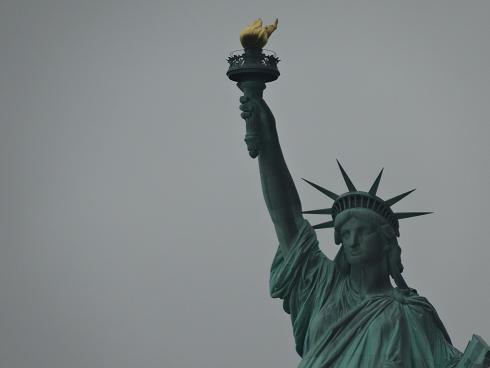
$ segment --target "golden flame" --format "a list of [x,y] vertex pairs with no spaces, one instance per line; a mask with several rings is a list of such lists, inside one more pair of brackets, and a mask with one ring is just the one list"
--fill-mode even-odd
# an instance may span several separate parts
[[278,22],[277,18],[274,23],[270,25],[263,27],[261,18],[259,18],[251,23],[240,32],[240,42],[244,48],[263,48],[266,44],[270,36],[277,28]]

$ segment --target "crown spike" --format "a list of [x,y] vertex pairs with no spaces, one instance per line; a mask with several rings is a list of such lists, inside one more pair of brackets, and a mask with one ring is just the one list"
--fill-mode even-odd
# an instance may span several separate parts
[[390,207],[405,197],[417,189],[413,189],[411,190],[396,196],[392,198],[385,201],[385,204]]
[[338,160],[337,158],[337,162],[340,169],[345,182],[350,192],[357,191],[357,190],[347,174]]
[[327,208],[325,209],[321,209],[305,211],[301,212],[304,214],[332,214],[332,208]]
[[301,179],[303,180],[321,192],[326,195],[330,198],[334,200],[335,200],[340,196],[318,185],[303,178]]
[[382,175],[384,168],[382,168],[380,172],[369,190],[369,194],[374,195],[376,195],[378,188]]
[[330,221],[322,223],[312,226],[315,229],[331,228],[334,227],[334,221]]
[[395,213],[395,217],[398,219],[402,219],[419,216],[424,215],[431,214],[434,212],[401,212],[399,213]]

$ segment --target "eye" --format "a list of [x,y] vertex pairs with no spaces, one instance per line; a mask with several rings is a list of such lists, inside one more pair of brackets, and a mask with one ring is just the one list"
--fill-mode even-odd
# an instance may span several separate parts
[[377,232],[378,228],[377,226],[371,226],[366,229],[366,233],[370,235],[376,232]]
[[368,229],[370,230],[366,232],[365,236],[367,237],[371,237],[375,235],[376,235],[377,231],[376,229]]
[[346,238],[349,237],[350,233],[350,231],[346,230],[344,232],[343,230],[341,234],[342,238]]

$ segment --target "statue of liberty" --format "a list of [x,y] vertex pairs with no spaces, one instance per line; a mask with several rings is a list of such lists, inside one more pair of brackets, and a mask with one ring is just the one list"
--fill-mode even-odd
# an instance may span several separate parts
[[[396,367],[415,368],[490,367],[489,347],[481,338],[475,335],[463,354],[452,345],[450,338],[436,311],[429,301],[407,285],[402,275],[401,249],[397,240],[399,236],[399,220],[429,213],[425,212],[394,212],[390,207],[412,192],[408,191],[393,198],[384,200],[377,196],[382,170],[367,191],[359,191],[339,162],[339,167],[347,188],[347,193],[337,194],[310,181],[304,180],[333,201],[331,208],[303,211],[298,194],[282,153],[274,117],[262,96],[265,81],[273,80],[278,76],[260,81],[255,70],[251,79],[235,77],[244,95],[240,99],[241,116],[247,124],[246,142],[252,158],[257,156],[264,199],[275,229],[279,245],[272,263],[270,278],[270,292],[272,297],[282,299],[284,311],[290,315],[297,353],[303,358],[298,368],[345,368],[349,367],[380,368]],[[319,248],[315,230],[333,227],[335,243],[340,246],[336,257],[331,261]],[[302,214],[319,214],[331,216],[331,220],[312,226]],[[264,28],[261,22],[256,21],[250,26],[267,39],[278,23]],[[245,57],[252,54],[246,47],[251,35],[242,33],[242,45],[245,38]],[[276,67],[266,60],[261,66]],[[264,47],[265,42],[248,48]]]

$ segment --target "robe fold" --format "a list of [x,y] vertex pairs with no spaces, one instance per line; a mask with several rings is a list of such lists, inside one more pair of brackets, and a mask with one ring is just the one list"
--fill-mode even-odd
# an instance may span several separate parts
[[408,368],[448,368],[456,366],[462,354],[452,346],[448,335],[433,306],[425,298],[418,295],[415,290],[393,289],[391,293],[385,293],[361,298],[350,285],[348,276],[339,272],[334,262],[327,258],[320,250],[314,229],[305,221],[287,254],[283,255],[280,246],[272,263],[270,279],[270,292],[272,297],[282,299],[284,309],[291,317],[296,350],[302,358],[299,368],[346,368],[350,367],[377,368],[399,367]]

